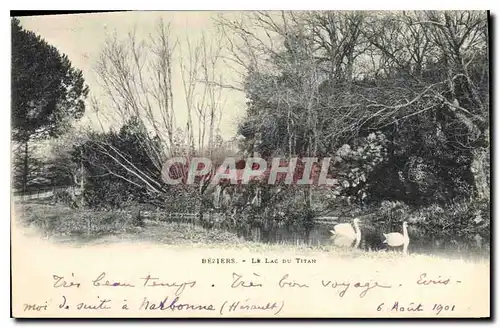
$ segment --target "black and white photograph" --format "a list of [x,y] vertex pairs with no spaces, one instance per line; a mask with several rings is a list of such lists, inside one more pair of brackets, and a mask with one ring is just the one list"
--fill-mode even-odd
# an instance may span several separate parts
[[11,15],[11,181],[12,317],[21,318],[166,318],[171,317],[294,318],[490,318],[491,177],[491,17],[487,10],[355,10],[277,11],[132,11]]

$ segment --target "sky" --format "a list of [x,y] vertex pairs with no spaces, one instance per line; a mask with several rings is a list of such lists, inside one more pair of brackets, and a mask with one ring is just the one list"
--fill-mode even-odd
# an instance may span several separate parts
[[[147,37],[149,33],[154,33],[160,18],[170,23],[172,36],[180,41],[179,46],[174,54],[174,68],[172,85],[177,126],[183,128],[187,118],[185,97],[179,68],[180,64],[176,57],[180,51],[187,54],[186,35],[193,44],[204,32],[207,38],[214,38],[216,32],[212,20],[220,13],[207,11],[142,11],[136,12],[79,14],[20,17],[21,24],[24,28],[35,32],[60,51],[68,56],[74,67],[82,70],[86,82],[89,86],[90,92],[87,103],[92,95],[99,99],[103,98],[103,93],[95,69],[96,64],[107,36],[115,32],[118,38],[124,37],[135,28],[138,38]],[[245,112],[245,95],[241,92],[229,89],[225,89],[222,97],[226,100],[220,123],[220,131],[223,139],[227,140],[235,136],[238,122]],[[90,125],[97,129],[99,125],[92,110],[87,106],[86,114],[77,125]],[[220,74],[232,84],[240,78],[230,70],[221,66]],[[227,12],[223,15],[238,15],[238,12]]]

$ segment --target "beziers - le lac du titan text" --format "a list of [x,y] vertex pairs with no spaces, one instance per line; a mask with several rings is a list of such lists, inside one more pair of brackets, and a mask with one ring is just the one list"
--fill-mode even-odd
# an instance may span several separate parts
[[316,264],[316,259],[296,257],[292,258],[286,257],[288,258],[261,257],[263,258],[255,257],[251,258],[244,258],[238,260],[234,258],[202,258],[201,261],[202,264],[236,264],[240,263],[259,264],[279,264],[277,263],[286,264]]

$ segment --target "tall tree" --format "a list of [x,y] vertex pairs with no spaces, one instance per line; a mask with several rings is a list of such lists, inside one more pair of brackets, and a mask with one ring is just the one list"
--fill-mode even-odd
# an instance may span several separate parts
[[22,188],[26,191],[29,166],[29,145],[30,141],[59,136],[69,125],[73,119],[82,118],[85,108],[84,100],[88,93],[88,88],[85,84],[82,72],[72,67],[71,63],[67,56],[61,53],[34,32],[23,29],[18,19],[14,18],[11,21],[12,52],[11,90],[12,139],[23,146],[22,156],[23,160]]

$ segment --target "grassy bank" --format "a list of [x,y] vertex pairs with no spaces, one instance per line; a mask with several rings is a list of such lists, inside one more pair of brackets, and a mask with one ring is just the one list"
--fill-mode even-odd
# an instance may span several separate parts
[[58,242],[67,241],[73,241],[77,243],[116,241],[123,240],[156,242],[164,244],[174,244],[221,243],[238,244],[241,240],[231,233],[219,230],[213,230],[209,231],[197,226],[190,225],[183,223],[169,223],[138,217],[137,214],[124,211],[117,211],[109,212],[74,209],[60,205],[52,205],[41,202],[24,202],[15,204],[16,222],[34,233]]

